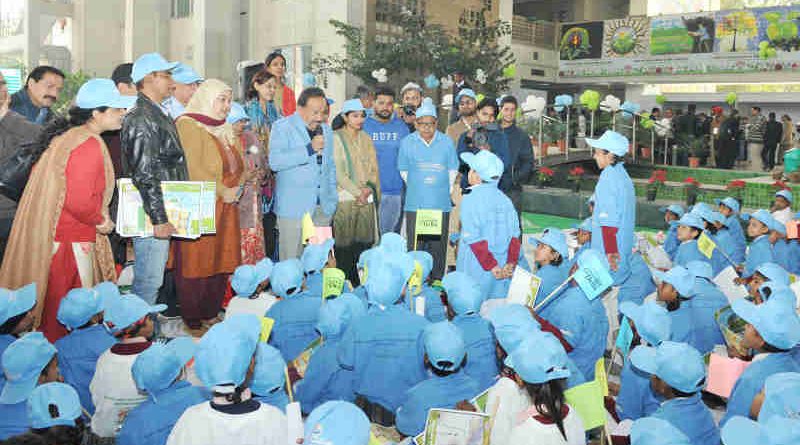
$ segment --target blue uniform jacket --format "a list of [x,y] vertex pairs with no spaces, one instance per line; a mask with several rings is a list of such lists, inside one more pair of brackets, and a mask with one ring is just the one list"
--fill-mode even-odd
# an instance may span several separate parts
[[690,240],[681,243],[673,260],[673,266],[681,266],[686,267],[687,264],[692,261],[703,261],[711,263],[710,259],[700,252],[697,240]]
[[458,315],[451,321],[461,330],[466,348],[467,356],[467,362],[463,372],[475,379],[481,389],[485,389],[496,383],[496,379],[499,372],[496,353],[495,338],[490,323],[476,314]]
[[102,325],[94,325],[81,329],[75,330],[55,342],[58,353],[59,368],[65,382],[75,388],[79,395],[82,407],[92,414],[95,410],[89,388],[91,381],[94,376],[97,361],[100,355],[117,342]]
[[274,212],[278,217],[292,219],[301,219],[305,212],[313,213],[316,205],[320,205],[325,214],[334,215],[338,199],[335,164],[333,158],[333,136],[329,126],[323,124],[323,131],[325,142],[321,166],[317,160],[317,155],[309,153],[311,140],[305,123],[299,115],[297,113],[273,123],[269,144],[269,163],[271,170],[277,173],[276,182]]
[[[690,338],[687,342],[694,347],[702,354],[712,352],[714,345],[726,345],[715,317],[716,312],[729,304],[726,296],[711,282],[704,278],[696,278],[692,291],[693,295],[690,300],[682,302],[682,306],[686,306],[689,311],[691,323],[687,328],[691,331]],[[673,331],[675,331],[675,320],[673,319]]]
[[[498,156],[504,164],[504,170],[498,185],[499,189],[505,192],[509,191],[512,186],[512,172],[513,162],[507,137],[502,131],[496,130],[492,130],[488,132],[488,141],[491,148],[491,152]],[[457,149],[457,153],[460,160],[460,155],[465,152],[469,152],[476,153],[478,149],[470,149],[467,145],[465,139],[468,132],[464,132],[459,138]],[[462,189],[466,189],[469,187],[467,175],[462,173],[461,182]],[[464,173],[469,171],[469,167],[461,160],[460,172]]]
[[424,431],[429,409],[438,408],[454,409],[456,404],[463,400],[469,400],[480,393],[481,388],[475,380],[461,371],[445,377],[432,377],[414,386],[407,391],[405,400],[396,412],[396,428],[402,434],[408,436],[416,436]]
[[337,354],[340,366],[354,372],[354,392],[367,398],[370,402],[379,404],[389,410],[394,411],[404,399],[407,390],[426,378],[426,371],[424,367],[424,347],[421,333],[429,323],[426,319],[410,312],[400,305],[392,305],[383,310],[376,306],[369,308],[367,316],[360,318],[354,322],[342,338]]
[[[9,334],[0,335],[0,371],[2,371],[2,355],[6,348],[17,339],[17,338]],[[0,391],[5,384],[6,379],[5,378],[4,372],[0,372]]]
[[256,395],[254,394],[253,398],[263,404],[272,406],[280,410],[285,413],[286,407],[289,403],[288,394],[287,396],[286,392],[283,387],[282,387],[272,393],[265,395]]
[[797,275],[800,274],[800,242],[797,240],[791,240],[788,242],[789,258],[789,272]]
[[678,221],[671,221],[664,241],[663,248],[666,253],[667,253],[671,260],[674,260],[680,242],[677,237]]
[[772,251],[772,246],[767,235],[761,235],[750,244],[745,263],[744,271],[741,277],[748,278],[752,276],[760,265],[767,262],[775,262]]
[[322,300],[318,297],[313,297],[304,292],[279,301],[272,306],[267,313],[267,317],[274,319],[275,323],[268,343],[279,349],[284,359],[288,362],[295,358],[313,341],[319,336],[315,329]]
[[316,298],[322,298],[323,283],[323,277],[321,272],[317,272],[306,276],[306,287],[305,294],[312,296]]
[[605,256],[606,252],[603,239],[602,227],[617,227],[616,242],[620,258],[618,270],[612,273],[617,285],[625,281],[630,274],[630,256],[633,248],[634,228],[636,217],[636,198],[633,183],[622,163],[620,163],[602,170],[594,192],[595,200],[595,205],[592,217],[592,236],[591,247]]
[[737,264],[741,264],[745,262],[745,256],[747,244],[745,234],[738,215],[734,214],[726,218],[725,224],[729,231],[733,245],[733,253],[731,257]]
[[140,444],[157,445],[165,445],[169,436],[175,424],[187,408],[208,401],[202,390],[185,381],[179,381],[154,396],[150,395],[148,399],[130,411],[126,417],[116,441],[117,445],[136,445]]
[[686,435],[692,445],[719,445],[721,441],[719,430],[715,423],[710,411],[702,401],[699,392],[691,397],[672,399],[664,402],[658,410],[651,416],[667,421]]
[[727,260],[723,254],[728,255],[732,260],[731,251],[732,241],[729,232],[723,229],[719,231],[711,237],[717,246],[714,250],[711,258],[712,272],[714,276],[718,275],[722,270],[731,265],[731,263]]
[[658,410],[662,401],[653,391],[650,385],[650,375],[642,372],[632,366],[630,360],[626,357],[620,376],[620,386],[618,395],[616,401],[616,411],[621,421],[627,419],[636,420],[642,417],[646,417],[651,415]]
[[779,239],[772,247],[773,255],[775,262],[786,270],[788,271],[792,266],[790,263],[791,260],[790,255],[791,255],[789,245],[785,240]]
[[631,301],[639,305],[641,305],[645,297],[656,291],[656,287],[652,277],[652,273],[644,260],[638,252],[631,255],[631,274],[629,278],[620,284],[618,301],[621,303],[625,301]]
[[14,404],[0,404],[0,440],[5,440],[11,437],[27,432],[30,427],[30,422],[27,410],[27,401]]
[[552,300],[538,312],[541,316],[560,329],[573,349],[568,355],[576,364],[586,381],[594,381],[594,371],[597,360],[604,354],[609,327],[608,321],[601,297],[590,301],[579,287],[571,286],[562,294]]
[[482,293],[488,298],[506,298],[510,279],[497,280],[490,271],[484,270],[471,248],[472,244],[484,241],[488,243],[489,250],[501,268],[507,263],[508,249],[511,239],[521,236],[518,215],[510,199],[498,189],[496,183],[484,183],[472,187],[470,193],[463,197],[460,216],[461,226],[461,234],[457,256],[456,269],[470,275],[480,284]]
[[741,416],[748,417],[754,397],[761,391],[767,378],[774,374],[785,372],[800,372],[800,364],[794,358],[792,352],[772,353],[763,358],[757,355],[749,367],[742,373],[732,389],[727,406],[727,412],[720,422],[720,427],[724,426],[729,419],[735,416]]
[[440,291],[431,287],[429,284],[423,284],[422,294],[425,298],[425,318],[429,321],[433,323],[446,320],[447,316],[446,313],[446,309],[442,302]]
[[[537,276],[541,279],[540,287],[536,299],[537,304],[541,302],[552,292],[567,279],[569,270],[564,267],[549,265],[539,267],[535,274]],[[556,295],[551,298],[551,300],[561,297]],[[558,292],[563,293],[565,288]]]
[[318,406],[328,401],[339,400],[352,402],[356,399],[353,388],[354,378],[353,371],[342,368],[338,363],[337,355],[341,340],[339,337],[325,337],[320,347],[314,351],[308,364],[304,378],[295,385],[295,397],[300,404],[304,413],[309,413]]

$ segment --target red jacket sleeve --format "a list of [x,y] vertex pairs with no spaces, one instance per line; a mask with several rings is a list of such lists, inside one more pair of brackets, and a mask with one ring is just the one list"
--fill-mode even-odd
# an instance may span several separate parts
[[545,319],[540,316],[535,312],[531,310],[532,316],[539,322],[542,331],[551,333],[557,338],[564,348],[567,353],[571,352],[574,348],[568,342],[565,338],[562,332],[554,325]]
[[521,246],[521,242],[519,238],[515,237],[512,237],[509,244],[507,257],[506,264],[517,264],[519,259],[519,255]]
[[616,236],[619,228],[607,226],[601,226],[602,233],[605,250],[606,254],[615,254],[619,253],[618,249]]
[[478,260],[484,270],[488,271],[492,269],[498,265],[497,260],[493,256],[489,250],[488,241],[484,241],[476,242],[477,243],[470,244],[470,248]]
[[105,173],[99,144],[95,138],[89,138],[88,140],[73,150],[67,163],[66,172],[66,193],[62,211],[67,212],[75,219],[87,225],[99,225],[104,221],[101,212],[103,193],[105,182]]

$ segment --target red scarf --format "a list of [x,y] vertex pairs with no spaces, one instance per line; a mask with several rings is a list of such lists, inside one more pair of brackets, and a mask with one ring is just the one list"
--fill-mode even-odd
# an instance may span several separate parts
[[223,125],[227,121],[224,119],[220,119],[218,120],[205,115],[194,113],[185,113],[184,115],[192,118],[205,125],[215,127]]

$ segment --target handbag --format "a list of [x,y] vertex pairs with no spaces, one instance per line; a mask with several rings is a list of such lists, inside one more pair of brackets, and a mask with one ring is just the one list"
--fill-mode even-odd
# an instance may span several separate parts
[[0,194],[16,202],[20,200],[33,166],[39,159],[45,150],[40,149],[36,143],[28,143],[23,145],[12,155],[5,160],[0,165]]

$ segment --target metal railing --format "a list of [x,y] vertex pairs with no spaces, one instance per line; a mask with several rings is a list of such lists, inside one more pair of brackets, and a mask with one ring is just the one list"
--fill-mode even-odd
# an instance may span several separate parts
[[514,16],[512,20],[512,42],[525,44],[543,48],[554,49],[556,34],[556,24],[551,22],[543,21],[534,21],[522,16]]

